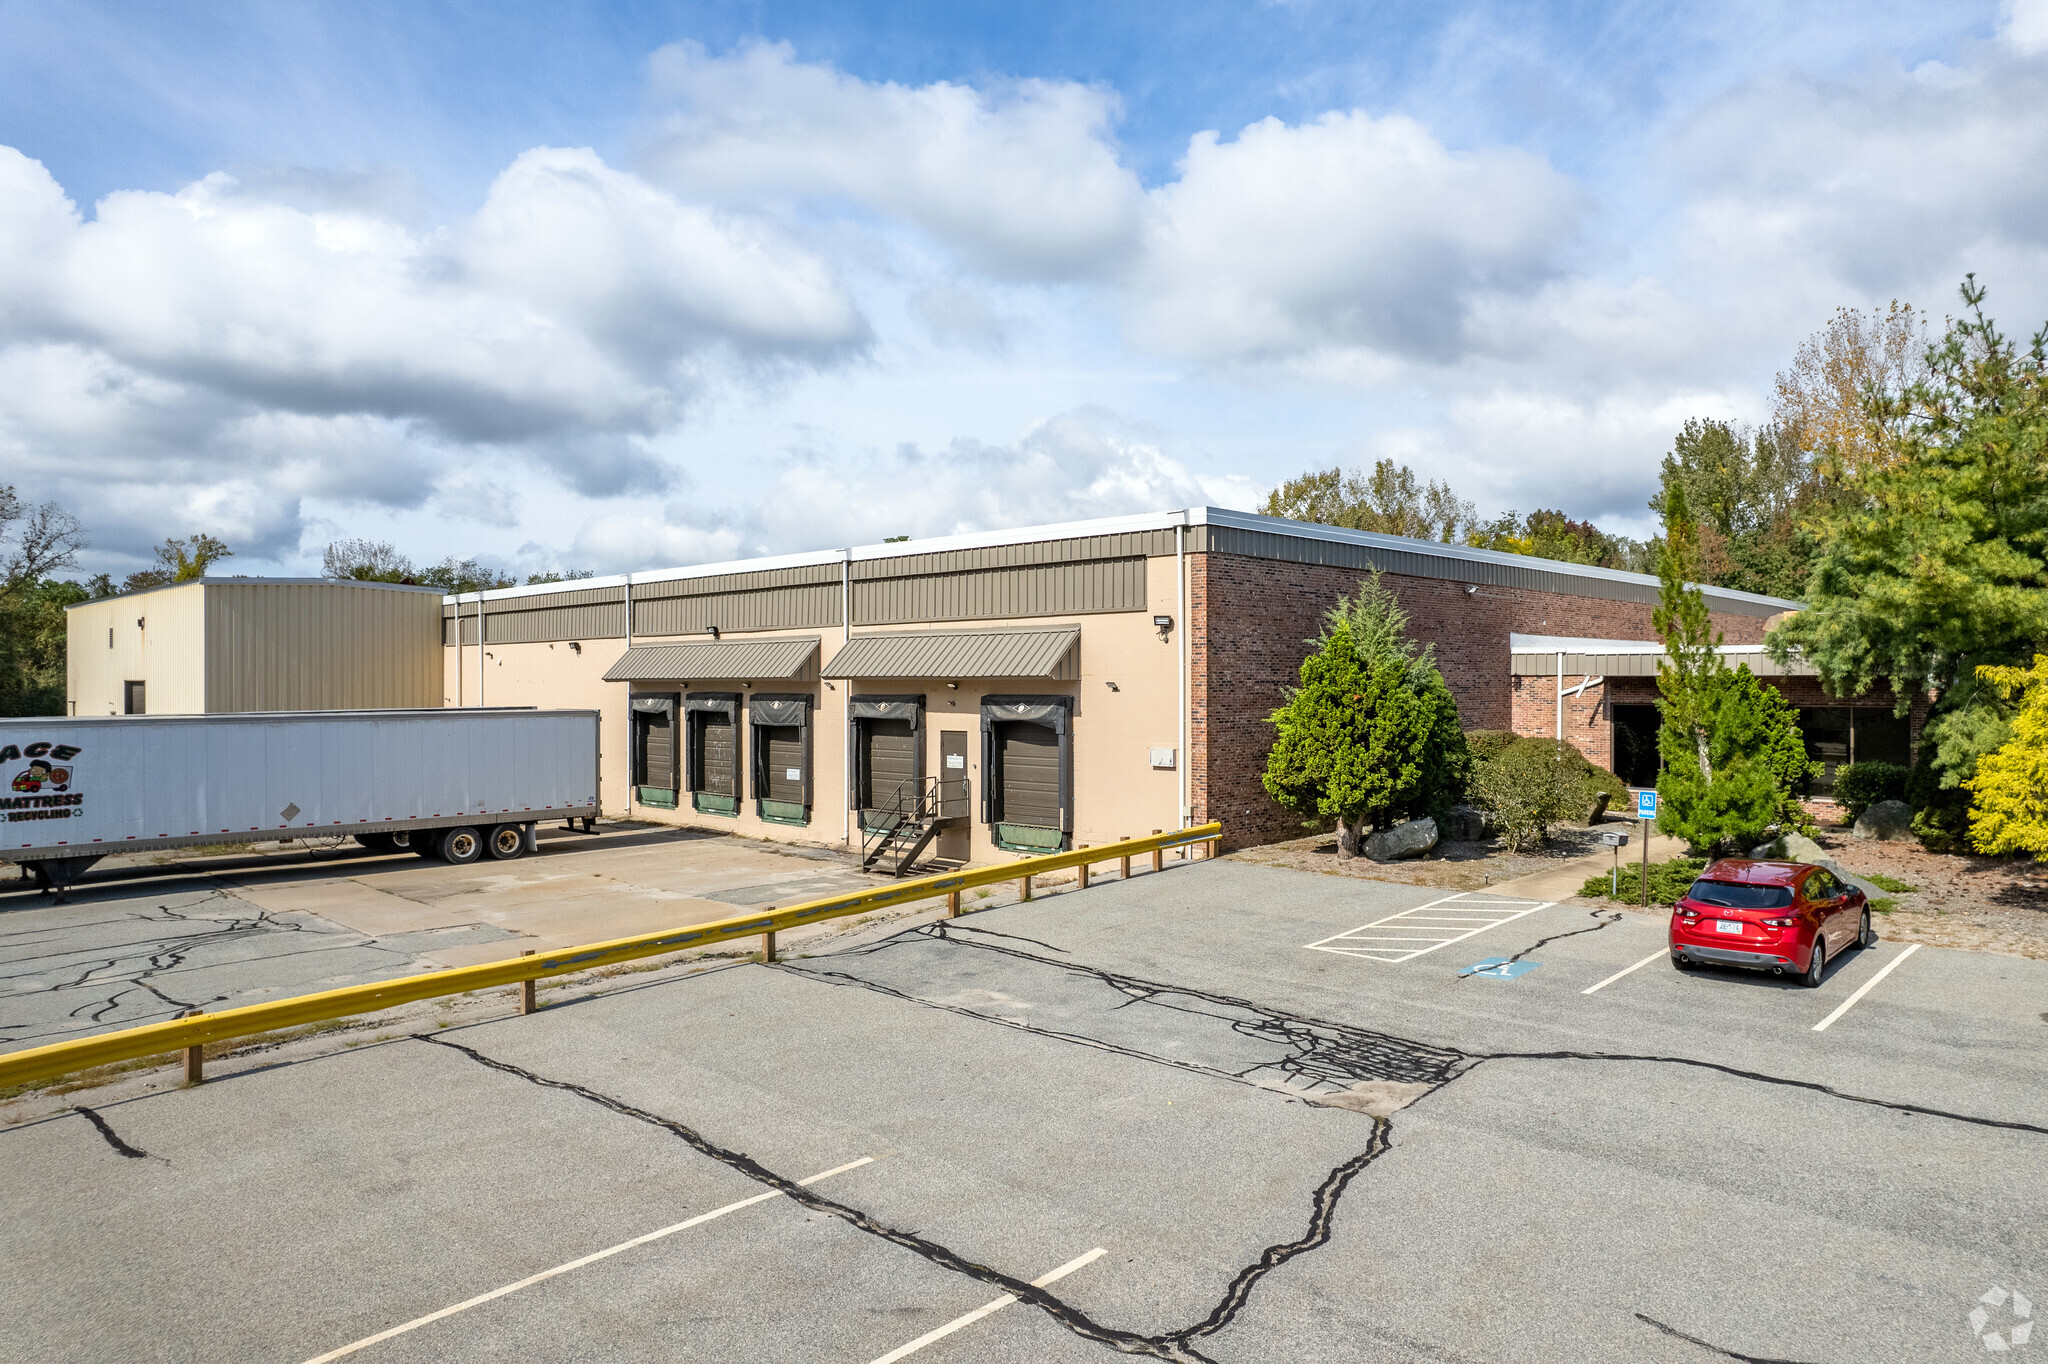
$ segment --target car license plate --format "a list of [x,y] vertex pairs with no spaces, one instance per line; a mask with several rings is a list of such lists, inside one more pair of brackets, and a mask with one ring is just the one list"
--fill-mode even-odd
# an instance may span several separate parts
[[1741,921],[1722,919],[1716,921],[1716,928],[1718,932],[1725,934],[1739,934],[1743,932],[1745,924]]

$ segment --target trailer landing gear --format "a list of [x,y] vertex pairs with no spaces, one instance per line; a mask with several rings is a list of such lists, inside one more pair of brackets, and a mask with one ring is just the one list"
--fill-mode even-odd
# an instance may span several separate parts
[[55,894],[54,904],[66,903],[68,890],[103,855],[90,855],[48,859],[24,864],[42,894]]

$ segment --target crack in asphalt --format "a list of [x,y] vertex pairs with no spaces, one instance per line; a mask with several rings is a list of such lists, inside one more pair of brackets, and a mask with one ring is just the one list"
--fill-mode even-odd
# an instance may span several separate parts
[[75,1105],[73,1110],[80,1114],[95,1128],[113,1150],[124,1158],[137,1159],[149,1158],[147,1152],[128,1143],[119,1136],[97,1111],[87,1106]]
[[1721,1356],[1747,1364],[1803,1364],[1803,1362],[1748,1355],[1725,1349],[1648,1316],[1640,1312],[1634,1312],[1634,1316],[1639,1320],[1670,1336],[1692,1343]]
[[[1554,934],[1541,938],[1489,969],[1498,970],[1502,967],[1519,961],[1529,953],[1552,942],[1566,938],[1599,931],[1622,919],[1623,915],[1617,912],[1603,918],[1599,910],[1591,910],[1589,916],[1599,921],[1592,926]],[[1453,978],[1460,981],[1471,978],[1471,973],[1461,972]]]
[[1338,1201],[1353,1178],[1391,1146],[1391,1122],[1383,1117],[1372,1118],[1373,1135],[1365,1149],[1333,1169],[1314,1193],[1308,1229],[1298,1240],[1271,1246],[1235,1276],[1221,1301],[1202,1321],[1178,1330],[1148,1336],[1103,1325],[1058,1296],[1018,1278],[970,1260],[934,1240],[887,1225],[856,1208],[824,1196],[764,1166],[746,1154],[716,1144],[692,1128],[574,1082],[549,1078],[441,1036],[416,1032],[412,1039],[454,1050],[487,1067],[544,1087],[575,1095],[618,1114],[666,1130],[705,1155],[819,1213],[836,1217],[860,1230],[908,1250],[938,1266],[986,1284],[1040,1308],[1074,1334],[1125,1353],[1193,1364],[1215,1364],[1189,1342],[1225,1329],[1242,1308],[1259,1280],[1291,1259],[1326,1244],[1332,1233]]

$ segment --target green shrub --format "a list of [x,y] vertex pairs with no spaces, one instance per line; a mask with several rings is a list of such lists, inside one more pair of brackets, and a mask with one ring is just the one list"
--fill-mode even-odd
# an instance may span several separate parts
[[1834,797],[1843,810],[1846,821],[1853,823],[1870,806],[1888,800],[1905,800],[1911,769],[1904,765],[1882,762],[1858,762],[1841,767],[1837,773]]
[[1917,891],[1917,887],[1891,877],[1878,873],[1863,873],[1860,878],[1873,884],[1882,890],[1895,894],[1911,893]]
[[[1491,748],[1491,756],[1476,761],[1469,792],[1474,803],[1487,813],[1508,851],[1518,851],[1533,838],[1546,837],[1550,825],[1586,819],[1600,790],[1609,791],[1611,807],[1626,804],[1628,789],[1615,775],[1592,765],[1575,747],[1552,740],[1507,735],[1505,743],[1495,740],[1498,731],[1478,731],[1467,734],[1467,743],[1480,750]],[[1486,736],[1483,744],[1473,744],[1474,735]]]
[[[1650,866],[1650,905],[1668,905],[1680,897],[1708,864],[1704,859],[1677,858],[1662,862],[1653,862]],[[1620,866],[1618,898],[1621,903],[1638,904],[1642,902],[1642,865],[1624,860]],[[1610,898],[1611,871],[1587,879],[1579,892],[1582,897],[1600,899]]]
[[1492,730],[1470,730],[1465,732],[1468,749],[1474,762],[1484,762],[1496,757],[1509,746],[1519,740],[1519,736],[1510,731]]

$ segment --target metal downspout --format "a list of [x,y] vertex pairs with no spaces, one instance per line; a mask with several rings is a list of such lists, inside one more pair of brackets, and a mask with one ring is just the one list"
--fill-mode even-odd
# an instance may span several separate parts
[[484,704],[484,672],[486,660],[485,651],[486,636],[484,602],[483,594],[479,590],[477,616],[479,627],[479,681],[477,707],[482,708]]
[[1187,527],[1187,512],[1183,510],[1180,524],[1176,526],[1177,619],[1181,636],[1177,664],[1179,699],[1180,754],[1177,766],[1179,770],[1179,827],[1188,827],[1191,818],[1189,773],[1191,725],[1189,713],[1189,676],[1191,628],[1188,621],[1185,542]]
[[[842,746],[845,768],[841,785],[843,796],[843,841],[850,847],[852,843],[852,811],[856,801],[854,789],[854,733],[851,712],[851,680],[842,678],[848,685],[842,699],[842,713],[845,741]],[[851,619],[850,569],[852,557],[850,548],[842,549],[842,647],[850,641]]]
[[1556,658],[1556,738],[1559,743],[1563,742],[1564,656],[1563,651],[1558,651]]

